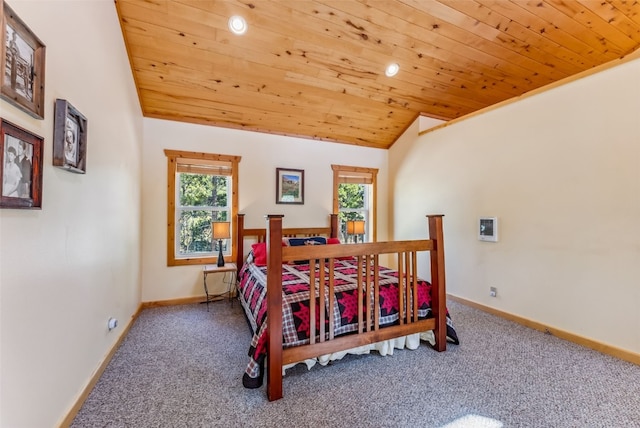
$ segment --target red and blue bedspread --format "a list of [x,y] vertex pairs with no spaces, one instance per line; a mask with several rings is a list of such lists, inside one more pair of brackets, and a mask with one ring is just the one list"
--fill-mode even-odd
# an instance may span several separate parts
[[[250,324],[254,332],[249,351],[250,360],[243,378],[243,385],[248,388],[258,388],[262,383],[264,362],[267,348],[266,321],[266,267],[246,262],[238,276],[238,293]],[[283,264],[282,282],[283,296],[283,347],[291,347],[309,343],[310,328],[309,321],[309,264]],[[358,331],[357,267],[355,258],[346,260],[335,260],[334,275],[335,299],[333,307],[334,335],[338,336]],[[399,316],[398,299],[398,272],[380,265],[379,270],[380,298],[380,326],[397,324]],[[431,318],[432,314],[430,306],[430,283],[420,280],[418,284],[418,315],[420,319]],[[447,340],[458,345],[458,337],[447,312]],[[319,314],[316,310],[316,332],[319,332]],[[328,313],[325,319],[325,331],[328,330]],[[325,315],[329,306],[325,301]],[[315,265],[316,275],[319,265]],[[316,299],[318,294],[316,283]],[[329,299],[327,291],[325,299]],[[327,263],[324,270],[328,270]]]

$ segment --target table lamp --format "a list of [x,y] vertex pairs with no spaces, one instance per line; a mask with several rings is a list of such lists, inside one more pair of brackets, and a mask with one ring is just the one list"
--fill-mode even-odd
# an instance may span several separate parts
[[222,239],[230,239],[230,222],[212,222],[213,238],[214,240],[218,240],[219,250],[217,262],[217,267],[223,267],[225,263],[223,254],[222,245]]
[[365,233],[365,220],[350,220],[346,222],[347,230],[347,234],[354,236],[354,242],[357,243],[357,236]]

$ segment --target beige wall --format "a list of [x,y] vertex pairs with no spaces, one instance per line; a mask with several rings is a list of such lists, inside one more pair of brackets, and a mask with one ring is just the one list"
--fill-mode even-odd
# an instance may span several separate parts
[[[640,352],[640,60],[635,60],[417,137],[418,124],[414,124],[389,151],[394,238],[399,239],[410,237],[423,229],[423,222],[415,219],[426,212],[444,213],[447,286],[451,294],[629,351]],[[477,241],[478,216],[497,216],[499,220],[499,243]],[[488,296],[491,285],[499,290],[496,299]]]
[[[140,192],[142,120],[115,9],[112,0],[76,1],[13,1],[9,4],[46,46],[45,120],[37,120],[0,100],[0,116],[44,138],[43,205],[41,211],[0,209],[0,427],[55,427],[67,413],[138,307],[140,300]],[[52,167],[53,107],[55,98],[66,99],[88,118],[87,174],[80,175]],[[110,333],[106,328],[109,317],[116,317],[121,325]]]
[[[264,213],[284,213],[286,226],[322,225],[331,209],[331,163],[379,168],[379,240],[388,239],[387,223],[398,240],[426,235],[425,213],[444,212],[448,285],[450,293],[635,352],[640,352],[640,223],[640,63],[636,61],[419,137],[418,120],[389,152],[285,137],[142,119],[112,0],[75,1],[12,1],[11,6],[47,46],[45,120],[35,120],[1,100],[0,116],[45,138],[43,210],[0,210],[0,427],[54,427],[67,413],[141,302],[202,295],[201,267],[166,267],[166,148],[240,155],[240,207],[250,228],[262,226]],[[77,175],[52,167],[53,99],[67,99],[89,119],[87,175]],[[304,206],[275,205],[275,167],[305,169],[306,193]],[[500,217],[500,242],[493,244],[476,241],[476,221],[481,214]],[[109,334],[106,321],[113,316],[120,320],[120,327]],[[498,298],[488,297],[488,286],[498,287]],[[593,322],[603,308],[608,316]]]
[[[150,119],[144,119],[143,192],[143,266],[143,301],[155,301],[203,295],[201,266],[166,267],[166,212],[167,160],[163,149],[171,149],[242,156],[239,168],[239,211],[246,214],[245,221],[247,227],[265,227],[264,214],[284,214],[285,227],[328,225],[328,216],[332,210],[332,164],[352,165],[379,169],[378,202],[378,240],[387,239],[388,216],[387,211],[387,151],[296,138]],[[284,205],[275,203],[275,167],[303,169],[305,173],[305,205]],[[218,292],[224,290],[219,282],[209,291]]]

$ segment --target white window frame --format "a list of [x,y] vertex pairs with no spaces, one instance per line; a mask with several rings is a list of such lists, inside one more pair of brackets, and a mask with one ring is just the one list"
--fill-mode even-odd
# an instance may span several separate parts
[[[365,241],[377,242],[377,177],[378,169],[353,166],[337,165],[332,165],[333,175],[333,213],[338,214],[341,212],[363,212],[365,220]],[[364,208],[349,208],[343,209],[339,207],[338,189],[340,184],[346,183],[357,184],[363,184],[367,187],[364,197]],[[342,229],[342,223],[338,226]]]
[[[182,172],[176,172],[175,201],[175,209],[174,218],[176,219],[175,224],[174,233],[176,237],[180,236],[180,223],[178,220],[183,212],[190,211],[203,211],[210,212],[213,219],[214,213],[223,212],[227,213],[226,217],[230,222],[232,217],[231,209],[230,190],[232,187],[232,180],[230,176],[210,174],[213,176],[224,177],[227,182],[227,205],[223,207],[221,206],[182,206],[179,204],[180,198],[180,185],[179,180],[181,177]],[[218,252],[217,247],[218,243],[212,242],[212,250],[208,252],[203,251],[199,252],[195,251],[188,253],[180,253],[180,240],[175,238],[175,244],[174,253],[176,259],[181,259],[197,257],[210,257],[217,256]],[[231,254],[231,250],[233,243],[229,242],[225,242],[226,249],[222,252],[226,256]]]
[[[231,222],[231,237],[227,242],[227,249],[224,254],[225,261],[234,262],[236,257],[237,222],[238,204],[238,167],[241,157],[237,156],[180,151],[170,150],[164,150],[168,159],[167,180],[167,266],[203,264],[212,264],[217,263],[216,243],[212,244],[213,252],[195,253],[184,256],[179,254],[179,223],[180,213],[186,209],[190,210],[211,211],[228,211],[227,219]],[[195,169],[217,168],[224,164],[226,168],[230,167],[231,171],[219,175],[227,175],[229,180],[227,203],[227,207],[200,206],[196,207],[179,207],[179,165],[193,164]]]

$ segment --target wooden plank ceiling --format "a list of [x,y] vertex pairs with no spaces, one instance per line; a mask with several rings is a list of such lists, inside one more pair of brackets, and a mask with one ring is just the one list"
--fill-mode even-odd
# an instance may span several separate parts
[[[226,0],[115,0],[144,116],[302,137],[387,149],[419,115],[445,120],[455,119],[624,56],[640,47],[640,1],[634,0]],[[248,31],[242,37],[230,33],[227,23],[231,15],[242,15],[248,23]],[[396,77],[386,77],[384,68],[393,61],[401,67]]]

